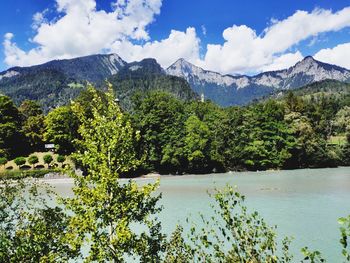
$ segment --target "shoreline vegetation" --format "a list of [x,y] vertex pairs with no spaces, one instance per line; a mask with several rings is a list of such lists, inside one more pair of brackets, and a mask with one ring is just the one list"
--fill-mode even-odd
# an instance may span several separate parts
[[[165,92],[153,92],[134,95],[134,106],[131,111],[123,113],[140,137],[139,141],[133,142],[138,156],[144,156],[142,164],[132,171],[120,175],[124,177],[138,176],[154,171],[161,174],[198,174],[232,171],[334,167],[350,165],[350,95],[328,96],[322,93],[305,97],[295,95],[291,92],[281,99],[269,100],[244,107],[221,108],[210,102],[182,101]],[[0,96],[0,107],[4,113],[0,132],[5,136],[0,143],[0,165],[3,166],[8,160],[28,155],[33,152],[43,152],[44,143],[53,143],[58,154],[63,157],[79,150],[79,120],[72,110],[72,105],[59,107],[45,116],[37,103],[32,101],[25,101],[18,109],[7,96]],[[76,100],[87,118],[92,114],[90,104],[93,91],[87,88]],[[100,110],[106,107],[105,94],[96,91],[101,100]],[[81,166],[73,160],[76,166]]]
[[[120,177],[130,178],[143,176],[149,173],[170,174],[176,175],[217,173],[233,171],[287,170],[292,169],[350,166],[350,93],[345,87],[338,93],[333,94],[328,91],[332,89],[333,82],[319,82],[308,88],[286,93],[282,96],[257,102],[247,106],[222,108],[209,101],[182,101],[167,93],[160,91],[152,91],[144,93],[134,93],[128,111],[121,109],[124,118],[129,122],[139,139],[132,142],[137,156],[142,162],[129,171],[120,172]],[[72,104],[54,109],[45,116],[39,104],[33,101],[25,101],[18,107],[7,97],[0,94],[0,109],[2,113],[0,121],[0,133],[3,138],[0,142],[0,172],[5,169],[7,174],[18,176],[19,171],[7,172],[8,169],[14,170],[20,166],[30,170],[40,166],[42,170],[55,163],[55,168],[62,166],[65,159],[72,159],[69,164],[85,171],[84,167],[71,154],[81,150],[79,129],[82,122],[73,109],[78,104],[84,118],[89,118],[93,115],[91,104],[97,95],[99,103],[97,111],[102,111],[108,108],[106,94],[89,86],[80,95]],[[47,164],[43,159],[44,144],[54,144],[56,152]],[[12,159],[18,161],[18,165],[7,161]],[[41,176],[43,172],[29,172]],[[58,157],[62,158],[63,162],[59,164]],[[22,156],[28,156],[25,161]]]

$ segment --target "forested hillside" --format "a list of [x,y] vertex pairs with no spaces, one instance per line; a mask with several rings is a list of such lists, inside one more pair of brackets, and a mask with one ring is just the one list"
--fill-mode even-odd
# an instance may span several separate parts
[[[145,85],[144,92],[128,97],[128,108],[132,109],[127,115],[135,129],[140,132],[141,140],[135,143],[139,155],[145,158],[141,166],[137,168],[138,172],[157,171],[161,173],[205,173],[232,170],[250,170],[283,169],[310,167],[330,167],[350,164],[350,121],[350,105],[349,94],[345,92],[338,96],[330,96],[329,91],[334,83],[326,82],[317,87],[311,87],[281,96],[277,99],[270,99],[243,107],[235,107],[223,108],[209,101],[190,100],[191,93],[180,94],[184,101],[162,90],[147,90],[147,84],[154,85],[155,81],[160,81],[165,85],[166,81],[162,81],[157,74],[154,78],[144,79],[142,73],[137,83],[126,78],[121,82],[128,89],[134,85]],[[70,105],[54,109],[45,117],[36,103],[26,101],[18,109],[8,97],[1,95],[0,106],[1,157],[11,158],[23,153],[42,149],[44,142],[54,143],[59,153],[68,154],[80,148],[75,142],[78,137],[79,122],[71,109]],[[90,103],[93,99],[90,88],[82,93],[74,102],[79,103],[87,116],[91,115]],[[99,92],[102,103],[101,108],[106,106],[103,92]],[[334,88],[341,91],[348,89],[338,83]],[[139,74],[137,70],[128,73]],[[121,88],[116,86],[117,91]]]

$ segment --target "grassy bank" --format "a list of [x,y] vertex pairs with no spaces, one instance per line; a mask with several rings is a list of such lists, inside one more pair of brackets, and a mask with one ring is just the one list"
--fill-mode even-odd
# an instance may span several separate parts
[[0,172],[0,179],[21,179],[29,177],[34,178],[41,178],[45,176],[46,174],[51,173],[62,173],[62,169],[43,169],[39,170],[28,170],[24,171],[18,170],[4,171]]

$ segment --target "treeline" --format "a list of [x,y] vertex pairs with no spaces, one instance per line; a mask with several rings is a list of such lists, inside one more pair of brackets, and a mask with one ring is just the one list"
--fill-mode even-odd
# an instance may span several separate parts
[[[74,181],[72,188],[74,195],[67,197],[56,196],[54,191],[35,181],[28,180],[10,181],[0,179],[0,262],[127,262],[154,263],[229,262],[235,263],[250,262],[285,263],[298,261],[290,252],[291,238],[287,237],[282,239],[276,235],[276,227],[271,227],[257,212],[247,208],[245,204],[245,197],[228,185],[224,190],[217,189],[210,194],[216,203],[210,203],[211,214],[199,214],[197,222],[190,223],[194,218],[189,218],[184,226],[178,225],[169,237],[162,231],[162,224],[158,215],[163,210],[160,204],[161,194],[154,191],[159,187],[160,181],[137,184],[136,180],[119,181],[120,175],[128,171],[132,171],[145,161],[146,155],[140,153],[137,147],[143,138],[139,131],[133,129],[131,121],[134,116],[126,116],[115,101],[115,97],[111,90],[101,98],[94,89],[89,88],[90,98],[90,107],[86,108],[82,102],[74,103],[70,108],[79,121],[78,138],[75,142],[80,148],[72,155],[85,169],[85,175],[71,171],[67,171]],[[350,217],[339,218],[340,230],[340,248],[344,261],[350,261],[349,241],[350,233]],[[303,262],[326,262],[321,253],[305,247],[301,249]],[[186,127],[185,134],[196,129],[199,117],[192,114],[184,122]],[[206,130],[206,133],[195,136],[195,143],[210,130],[205,128],[205,124],[200,124],[198,131]],[[194,148],[192,143],[185,136],[184,142]],[[170,102],[162,100],[163,104]]]
[[[138,172],[154,171],[173,174],[221,172],[229,170],[248,170],[289,169],[311,167],[334,167],[340,165],[350,165],[350,102],[349,95],[339,96],[329,96],[325,94],[298,96],[291,92],[282,99],[273,99],[257,103],[244,107],[236,107],[222,108],[209,101],[182,101],[167,93],[158,90],[145,93],[135,93],[132,99],[132,109],[126,113],[134,129],[140,132],[141,138],[135,145],[139,154],[144,160]],[[65,106],[54,109],[45,117],[38,104],[32,101],[25,101],[17,109],[8,97],[0,96],[0,155],[11,158],[23,153],[43,150],[44,141],[56,144],[58,153],[67,155],[77,150],[75,142],[79,137],[78,133],[79,121],[72,111],[71,106]],[[84,90],[76,100],[81,106],[87,116],[91,115],[90,105],[93,98],[90,91]],[[100,91],[102,104],[106,104],[105,95]]]

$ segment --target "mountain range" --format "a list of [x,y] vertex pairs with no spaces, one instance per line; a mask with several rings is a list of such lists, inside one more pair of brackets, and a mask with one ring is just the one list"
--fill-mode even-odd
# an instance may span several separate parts
[[344,82],[350,82],[350,71],[339,66],[323,63],[309,56],[287,69],[276,71],[264,72],[254,76],[238,75],[223,75],[216,72],[205,70],[190,63],[181,58],[165,70],[153,59],[145,59],[139,62],[128,63],[116,54],[106,54],[104,55],[94,55],[72,59],[51,61],[44,64],[28,67],[14,67],[0,73],[0,92],[11,97],[17,104],[26,99],[38,100],[42,105],[45,111],[67,103],[78,95],[84,88],[87,80],[103,90],[106,79],[113,84],[122,103],[126,108],[130,107],[130,100],[133,94],[137,91],[143,92],[154,89],[170,92],[177,97],[185,100],[198,98],[202,94],[207,98],[222,106],[245,105],[256,99],[284,90],[296,89],[312,83],[328,79]]

